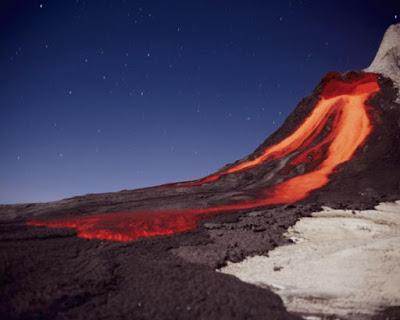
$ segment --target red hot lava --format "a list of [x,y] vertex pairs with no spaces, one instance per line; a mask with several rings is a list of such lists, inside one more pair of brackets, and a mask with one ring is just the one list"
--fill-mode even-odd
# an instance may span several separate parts
[[[305,173],[288,179],[280,183],[261,190],[262,197],[254,200],[220,205],[214,207],[138,212],[116,212],[79,217],[53,220],[32,220],[27,223],[33,226],[45,226],[55,228],[73,228],[77,230],[79,237],[93,239],[102,239],[118,241],[128,241],[146,237],[167,235],[194,230],[200,220],[212,215],[240,210],[257,208],[269,205],[292,203],[306,198],[312,191],[321,188],[329,182],[329,176],[337,166],[350,160],[356,151],[366,140],[372,130],[372,124],[369,118],[367,100],[380,90],[376,74],[366,73],[359,77],[349,82],[333,79],[329,80],[325,85],[320,95],[320,99],[300,126],[281,141],[264,149],[258,157],[234,165],[225,170],[196,181],[185,183],[190,186],[194,186],[215,181],[226,175],[263,165],[269,161],[279,159],[299,152],[282,170],[288,170],[300,164],[305,164],[307,169]],[[318,140],[328,123],[331,128],[328,133]]]

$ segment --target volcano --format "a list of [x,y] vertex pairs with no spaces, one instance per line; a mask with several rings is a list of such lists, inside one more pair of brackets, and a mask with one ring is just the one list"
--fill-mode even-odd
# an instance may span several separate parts
[[[294,299],[287,290],[277,289],[268,281],[249,274],[247,269],[231,266],[253,256],[267,257],[281,247],[297,249],[292,230],[305,230],[298,227],[306,219],[316,220],[315,214],[328,206],[337,223],[331,237],[344,233],[338,217],[351,219],[356,229],[369,227],[374,235],[390,235],[390,239],[400,240],[397,228],[384,230],[358,224],[363,219],[390,226],[397,225],[400,207],[384,205],[373,210],[380,202],[393,203],[400,198],[400,24],[389,27],[373,62],[368,69],[343,73],[331,72],[324,77],[310,96],[303,99],[279,129],[268,138],[251,154],[201,179],[115,193],[91,194],[48,203],[0,206],[1,249],[0,314],[9,319],[133,319],[299,319],[303,316],[383,319],[400,317],[399,309],[400,283],[385,296],[386,300],[372,309],[367,309],[368,300],[341,313],[331,306],[331,298],[315,293],[306,299],[327,301],[322,307],[305,303],[304,292],[296,297],[296,306],[287,302]],[[373,275],[384,282],[398,271],[400,249],[381,247],[392,254],[388,271]],[[320,294],[328,280],[324,278],[317,290]],[[344,235],[337,246],[348,245]],[[346,295],[342,292],[332,290],[331,294]],[[250,260],[247,268],[256,269]],[[275,266],[273,271],[280,272],[280,266]],[[310,248],[306,246],[299,249],[305,252]],[[379,290],[373,286],[363,290]],[[358,253],[363,257],[367,249]],[[382,212],[380,220],[375,216]]]

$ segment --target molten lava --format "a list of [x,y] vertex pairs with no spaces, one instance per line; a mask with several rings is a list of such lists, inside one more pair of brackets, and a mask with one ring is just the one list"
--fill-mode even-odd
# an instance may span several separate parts
[[[325,85],[324,89],[321,95],[321,101],[317,104],[312,112],[299,127],[290,135],[282,141],[263,150],[262,154],[251,160],[247,160],[232,166],[227,169],[193,182],[189,182],[189,184],[198,185],[218,180],[222,176],[258,166],[266,161],[285,156],[299,148],[302,144],[311,142],[324,128],[320,125],[326,123],[327,115],[336,110],[341,109],[334,107],[335,103],[341,103],[340,99],[350,99],[359,97],[363,101],[359,104],[355,101],[348,100],[350,103],[358,105],[365,111],[365,102],[371,94],[380,90],[378,85],[375,74],[365,74],[362,78],[349,83],[333,79]],[[365,113],[362,117],[369,118]],[[365,134],[364,130],[361,135]],[[346,104],[342,104],[342,108]],[[364,138],[368,135],[367,133]]]
[[73,228],[77,230],[79,237],[124,241],[135,240],[140,238],[173,234],[187,231],[194,230],[200,220],[212,215],[240,210],[256,208],[271,205],[293,203],[305,198],[313,191],[322,187],[328,183],[330,174],[334,171],[336,167],[350,160],[358,148],[363,145],[372,130],[372,124],[369,118],[367,100],[380,90],[376,74],[366,73],[361,76],[348,82],[335,79],[329,80],[325,85],[320,95],[320,99],[300,126],[281,141],[264,149],[256,158],[244,161],[214,174],[193,182],[183,183],[188,186],[195,186],[219,180],[223,176],[250,169],[290,155],[290,160],[280,172],[289,172],[298,165],[304,165],[306,169],[304,173],[296,176],[292,176],[281,182],[261,190],[261,196],[257,199],[203,208],[199,208],[137,212],[122,212],[99,214],[81,217],[51,220],[32,220],[27,223],[33,226],[44,226],[56,228]]

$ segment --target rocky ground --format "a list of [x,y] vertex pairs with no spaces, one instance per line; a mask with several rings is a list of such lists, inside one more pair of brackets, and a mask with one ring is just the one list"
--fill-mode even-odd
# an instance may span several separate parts
[[266,319],[296,319],[297,317],[288,313],[278,295],[271,292],[242,282],[234,277],[215,272],[215,268],[223,265],[227,259],[238,261],[249,254],[261,254],[278,245],[289,242],[282,235],[285,230],[307,211],[296,208],[279,208],[272,210],[218,217],[211,222],[207,222],[194,233],[165,238],[144,239],[136,242],[123,243],[80,239],[75,236],[74,231],[63,229],[31,228],[22,224],[10,223],[1,225],[0,250],[1,254],[0,313],[8,319],[202,319]]
[[329,208],[313,213],[311,217],[302,218],[286,232],[286,237],[294,242],[292,244],[281,246],[269,252],[268,255],[254,256],[237,263],[231,263],[220,269],[221,272],[234,275],[246,282],[270,289],[279,294],[290,311],[306,314],[340,316],[344,318],[368,318],[384,308],[400,306],[400,246],[400,202],[395,203],[382,203],[373,210],[333,210]]

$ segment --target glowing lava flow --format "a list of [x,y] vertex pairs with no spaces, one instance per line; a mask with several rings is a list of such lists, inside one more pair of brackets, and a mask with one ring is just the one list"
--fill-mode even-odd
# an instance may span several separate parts
[[[361,146],[372,131],[372,126],[368,114],[367,100],[380,89],[375,74],[367,73],[349,82],[333,79],[326,83],[321,94],[318,102],[311,113],[293,133],[278,143],[267,148],[257,157],[251,160],[244,161],[227,169],[193,183],[195,185],[218,180],[221,176],[245,170],[262,165],[269,161],[296,154],[283,170],[289,171],[298,165],[302,164],[306,166],[306,172],[302,174],[287,179],[262,191],[262,197],[252,200],[204,208],[182,209],[139,212],[122,212],[99,214],[74,218],[51,220],[32,220],[27,223],[33,226],[44,226],[56,228],[73,228],[77,230],[79,237],[124,241],[135,240],[139,238],[173,234],[193,230],[201,219],[211,215],[278,204],[291,203],[304,199],[314,190],[322,187],[328,183],[330,175],[337,166],[351,159],[357,149]],[[329,126],[330,130],[325,135],[324,130]]]
[[310,142],[319,134],[321,130],[315,130],[326,121],[326,116],[329,111],[333,111],[332,106],[336,103],[340,102],[339,99],[350,99],[360,97],[357,101],[347,101],[365,110],[365,102],[371,94],[380,90],[378,85],[375,74],[365,74],[362,78],[348,83],[333,79],[327,83],[321,95],[321,100],[310,114],[298,129],[282,141],[263,150],[261,154],[255,158],[250,160],[246,160],[230,167],[226,169],[193,182],[188,182],[189,185],[200,185],[215,181],[225,175],[241,171],[255,167],[267,161],[282,157],[291,153],[300,147],[305,143]]

